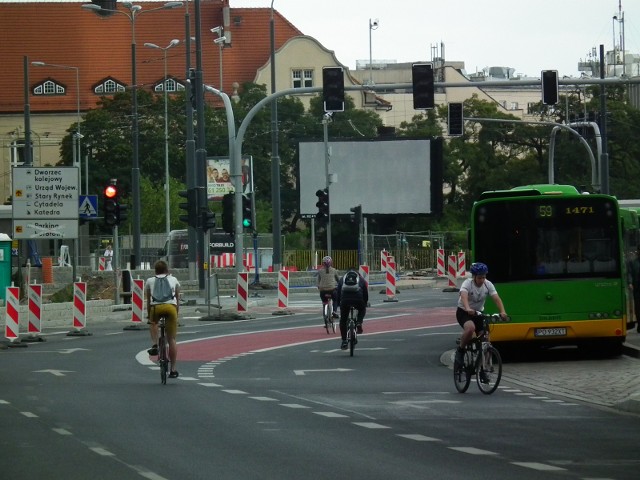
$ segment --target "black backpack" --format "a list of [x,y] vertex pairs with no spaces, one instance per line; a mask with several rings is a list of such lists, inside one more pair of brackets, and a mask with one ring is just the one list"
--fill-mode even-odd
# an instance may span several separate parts
[[357,272],[353,271],[348,271],[343,278],[342,292],[353,293],[360,292],[361,289],[359,283],[359,276]]

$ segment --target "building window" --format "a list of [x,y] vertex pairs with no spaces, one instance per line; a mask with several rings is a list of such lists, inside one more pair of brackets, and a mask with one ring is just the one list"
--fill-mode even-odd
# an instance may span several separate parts
[[518,110],[519,107],[518,102],[511,102],[511,110]]
[[35,86],[33,90],[33,95],[65,95],[66,91],[66,87],[63,86],[54,81],[49,79]]
[[293,69],[292,72],[292,84],[293,88],[313,87],[313,69]]
[[93,89],[95,94],[102,95],[108,95],[120,92],[124,92],[126,89],[125,85],[111,78],[109,78],[96,85],[95,85]]
[[[178,91],[184,91],[185,87],[183,84],[172,78],[167,78],[166,83],[166,89],[167,93],[174,93]],[[161,93],[164,91],[163,88],[165,82],[161,82],[155,85],[154,90],[157,93]]]

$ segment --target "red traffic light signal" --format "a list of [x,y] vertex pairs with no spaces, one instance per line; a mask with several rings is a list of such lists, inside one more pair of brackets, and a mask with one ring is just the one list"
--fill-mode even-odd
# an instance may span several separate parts
[[109,199],[117,197],[118,192],[116,186],[112,184],[111,184],[106,187],[105,188],[104,192],[104,196]]

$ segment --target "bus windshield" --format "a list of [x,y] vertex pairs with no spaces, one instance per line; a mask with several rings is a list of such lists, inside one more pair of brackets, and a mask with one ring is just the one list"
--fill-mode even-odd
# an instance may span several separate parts
[[489,267],[491,280],[497,282],[554,278],[598,277],[621,278],[619,243],[618,216],[616,201],[607,197],[580,195],[572,198],[552,197],[493,199],[479,202],[474,207],[472,232],[474,259],[486,263]]

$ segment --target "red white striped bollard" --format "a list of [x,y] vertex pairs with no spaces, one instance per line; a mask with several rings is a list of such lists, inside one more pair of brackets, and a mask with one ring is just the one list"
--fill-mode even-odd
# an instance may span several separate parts
[[241,272],[237,274],[237,312],[239,313],[247,311],[248,305],[248,272]]
[[445,264],[445,253],[444,249],[437,249],[437,276],[440,277],[444,277],[446,273]]
[[447,274],[448,281],[448,289],[456,289],[457,291],[456,283],[457,263],[457,259],[456,255],[448,255],[448,276]]
[[5,318],[5,336],[9,341],[11,345],[20,344],[19,331],[19,287],[6,287]]
[[386,282],[386,291],[387,299],[384,300],[384,302],[395,302],[399,301],[395,298],[396,292],[396,266],[395,261],[389,259],[387,263]]
[[99,259],[98,270],[101,271],[105,271],[106,263],[106,257],[101,256]]
[[[360,265],[359,268],[359,273],[363,279],[365,283],[367,291],[369,288],[369,266],[367,265]],[[370,306],[370,303],[368,302],[367,306]]]
[[464,279],[466,275],[466,264],[465,253],[464,251],[460,251],[457,256],[457,276],[458,278],[462,278]]
[[385,251],[387,250],[383,250],[380,252],[381,256],[380,260],[381,262],[381,269],[382,273],[387,271],[389,258],[388,259],[389,252]]
[[40,338],[41,328],[42,306],[42,285],[34,284],[30,284],[28,287],[28,323],[27,330],[29,335],[24,341],[45,341],[41,336]]
[[131,299],[132,309],[132,323],[129,325],[123,328],[123,330],[140,330],[142,327],[144,311],[144,280],[138,279],[134,279],[132,282],[132,295]]
[[278,293],[278,308],[288,308],[289,288],[289,271],[285,270],[279,270]]
[[68,332],[67,336],[83,336],[90,335],[86,330],[86,300],[87,286],[86,282],[74,282],[73,315],[73,326],[74,330]]

